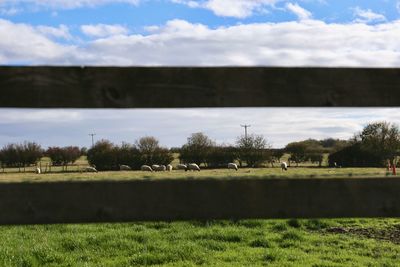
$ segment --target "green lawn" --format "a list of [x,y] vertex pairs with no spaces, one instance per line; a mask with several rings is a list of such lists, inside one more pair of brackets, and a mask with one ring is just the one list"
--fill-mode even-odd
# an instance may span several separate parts
[[189,266],[201,265],[206,266],[372,266],[400,266],[400,249],[398,232],[400,227],[400,220],[390,219],[337,219],[335,220],[244,220],[236,222],[228,221],[193,222],[169,222],[122,224],[49,225],[45,226],[2,226],[0,233],[0,266],[135,266],[144,265]]

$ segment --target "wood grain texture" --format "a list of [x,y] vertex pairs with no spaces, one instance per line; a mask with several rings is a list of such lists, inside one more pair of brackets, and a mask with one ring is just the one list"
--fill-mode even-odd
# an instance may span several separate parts
[[213,179],[197,180],[170,180],[114,182],[68,182],[44,183],[0,184],[0,224],[80,223],[93,222],[115,222],[161,220],[192,220],[266,218],[304,218],[365,217],[400,217],[400,178],[377,178],[359,179],[348,179],[244,179],[222,180]]
[[173,108],[196,107],[351,107],[400,106],[400,69],[344,68],[302,68],[244,67],[122,67],[0,67],[0,107],[63,108]]

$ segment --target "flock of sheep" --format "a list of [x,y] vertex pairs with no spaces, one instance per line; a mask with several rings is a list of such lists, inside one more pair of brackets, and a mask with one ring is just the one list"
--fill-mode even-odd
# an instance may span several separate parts
[[[173,169],[177,170],[194,171],[200,171],[200,167],[196,164],[195,163],[191,163],[189,164],[179,164],[175,166],[175,169],[171,164],[165,165],[157,165],[155,164],[151,166],[147,165],[142,165],[141,167],[141,171],[157,172],[162,171],[172,171]],[[228,163],[227,166],[228,169],[234,169],[238,172],[238,167],[236,163]],[[119,165],[119,170],[124,171],[132,170],[130,166],[126,165]],[[84,171],[89,172],[98,172],[94,165],[89,167],[86,167]],[[287,163],[285,162],[281,162],[281,167],[282,171],[287,171]],[[36,173],[38,174],[42,173],[40,168],[36,168]]]

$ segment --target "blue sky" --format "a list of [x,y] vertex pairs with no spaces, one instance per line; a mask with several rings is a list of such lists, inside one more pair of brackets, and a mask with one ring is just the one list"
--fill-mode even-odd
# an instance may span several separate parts
[[[245,66],[400,67],[400,1],[389,0],[357,1],[299,0],[295,1],[275,0],[91,0],[0,0],[0,65],[91,65],[124,66]],[[240,124],[252,124],[251,132],[264,135],[274,147],[282,147],[288,142],[310,137],[315,138],[335,137],[348,138],[370,121],[386,119],[398,124],[398,109],[329,109],[245,109],[223,110],[219,109],[169,110],[125,110],[28,110],[0,109],[0,146],[10,142],[29,140],[40,142],[43,146],[76,144],[81,146],[90,144],[87,133],[96,132],[98,139],[107,138],[118,143],[122,141],[132,142],[142,135],[155,135],[165,146],[180,146],[191,132],[203,131],[218,142],[232,143],[241,132]],[[191,125],[179,123],[182,118],[187,119],[189,114],[195,122]]]
[[201,65],[222,66],[226,65],[309,66],[375,66],[379,67],[398,66],[400,61],[399,42],[400,20],[400,2],[396,0],[357,1],[299,0],[295,1],[279,0],[78,0],[1,0],[0,5],[0,64],[7,65],[117,65],[121,66],[142,65]]

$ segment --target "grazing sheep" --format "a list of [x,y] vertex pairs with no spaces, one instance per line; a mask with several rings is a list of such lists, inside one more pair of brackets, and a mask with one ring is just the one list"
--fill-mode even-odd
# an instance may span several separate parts
[[282,172],[283,170],[287,171],[287,163],[285,162],[281,162],[281,166]]
[[142,171],[148,171],[153,172],[153,170],[150,166],[146,165],[142,165],[141,168]]
[[228,163],[227,167],[229,168],[227,169],[236,169],[234,170],[238,171],[238,167],[237,164],[233,163]]
[[171,164],[168,164],[166,167],[167,171],[172,171],[173,168]]
[[85,170],[87,172],[96,172],[97,173],[98,172],[96,168],[94,167],[86,167]]
[[35,173],[37,174],[41,174],[41,169],[40,168],[36,168]]
[[190,163],[192,164],[188,164],[186,170],[187,172],[187,170],[200,171],[200,167],[196,164],[194,163]]
[[155,171],[166,171],[166,166],[164,165],[157,165],[158,167],[152,169]]
[[159,165],[154,164],[150,167],[155,171],[159,166]]
[[131,170],[131,167],[127,165],[119,165],[119,167],[121,171],[126,170]]
[[176,167],[177,170],[186,170],[187,168],[188,167],[184,164],[178,164]]

